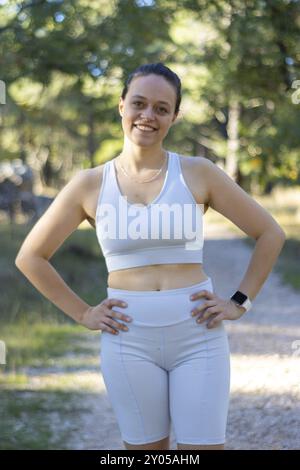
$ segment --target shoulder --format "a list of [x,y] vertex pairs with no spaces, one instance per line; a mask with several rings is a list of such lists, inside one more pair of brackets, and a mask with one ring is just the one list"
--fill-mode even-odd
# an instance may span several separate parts
[[210,174],[209,170],[212,166],[216,166],[213,162],[206,158],[201,156],[191,156],[179,155],[181,168],[184,177],[186,181],[193,193],[197,202],[201,202],[205,204],[205,213],[208,208],[209,204],[210,180]]
[[79,170],[75,173],[71,179],[73,185],[77,187],[77,196],[79,200],[81,206],[86,215],[86,219],[90,222],[93,227],[95,227],[94,218],[95,220],[96,205],[100,189],[101,189],[103,178],[103,172],[105,163],[104,163],[93,168],[87,169],[83,169]]
[[99,189],[99,185],[101,186],[103,178],[103,172],[105,163],[97,166],[93,168],[79,170],[73,175],[72,180],[77,183],[80,193],[83,198],[94,189]]
[[201,184],[209,191],[210,186],[214,182],[216,177],[223,178],[229,178],[225,172],[215,163],[209,159],[205,157],[199,156],[180,156],[180,160],[182,169],[199,181],[197,182],[201,181]]
[[204,170],[208,169],[213,166],[216,166],[212,161],[205,157],[199,156],[190,156],[180,155],[178,154],[181,164],[187,168],[194,170]]
[[93,168],[85,169],[81,169],[76,172],[73,176],[73,178],[76,178],[83,183],[88,185],[96,181],[98,177],[102,178],[103,175],[104,163]]

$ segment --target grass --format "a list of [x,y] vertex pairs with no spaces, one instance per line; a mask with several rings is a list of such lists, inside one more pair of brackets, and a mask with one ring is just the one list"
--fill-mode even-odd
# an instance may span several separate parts
[[3,325],[1,332],[1,337],[5,340],[7,351],[7,370],[16,372],[22,367],[46,367],[52,364],[53,360],[61,356],[72,353],[87,352],[90,348],[82,346],[82,339],[83,335],[88,335],[89,331],[77,325],[59,323],[41,322],[29,322],[23,317],[22,321],[13,324]]
[[271,212],[273,216],[282,227],[287,235],[287,239],[282,251],[281,255],[278,260],[278,270],[281,274],[284,281],[293,286],[296,290],[300,290],[300,270],[299,266],[300,252],[300,188],[282,188],[278,187],[273,191],[271,195],[260,198],[261,203],[265,208]]
[[81,413],[90,411],[82,406],[82,402],[77,395],[63,392],[19,391],[1,391],[1,407],[5,410],[1,418],[1,429],[0,450],[11,450],[16,449],[35,450],[39,449],[48,450],[54,449],[57,450],[68,449],[68,443],[72,438],[75,433],[80,433],[80,424],[76,418]]

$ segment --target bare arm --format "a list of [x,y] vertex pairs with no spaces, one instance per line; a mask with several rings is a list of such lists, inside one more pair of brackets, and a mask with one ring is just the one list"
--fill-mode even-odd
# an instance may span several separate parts
[[79,224],[87,217],[82,207],[82,197],[85,186],[87,183],[87,173],[84,169],[77,173],[59,193],[46,211],[40,218],[26,237],[16,257],[15,263],[18,268],[39,291],[65,313],[76,321],[80,321],[84,312],[89,308],[89,305],[76,295],[67,285],[55,269],[49,262],[49,260],[70,234],[75,231]]
[[251,300],[255,298],[272,269],[280,253],[285,241],[285,232],[270,214],[252,198],[222,170],[212,162],[206,159],[202,159],[202,169],[208,185],[209,199],[209,205],[230,220],[250,237],[256,240],[255,248],[245,274],[238,287],[233,286],[233,290],[239,290],[248,295]]

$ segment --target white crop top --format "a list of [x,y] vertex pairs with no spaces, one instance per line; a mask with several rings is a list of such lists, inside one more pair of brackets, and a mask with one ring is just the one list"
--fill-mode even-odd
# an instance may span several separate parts
[[172,152],[168,152],[168,165],[163,186],[160,192],[150,204],[146,205],[136,203],[132,204],[127,201],[127,197],[120,193],[113,159],[104,164],[102,184],[98,197],[96,215],[96,232],[98,241],[105,259],[108,272],[118,270],[147,265],[179,263],[202,263],[203,257],[203,224],[204,204],[198,204],[195,200],[184,179],[182,174],[179,154]]

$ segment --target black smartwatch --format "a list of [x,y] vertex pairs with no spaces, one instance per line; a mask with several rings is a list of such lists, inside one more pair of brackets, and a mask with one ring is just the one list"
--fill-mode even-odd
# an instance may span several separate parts
[[239,306],[245,308],[245,311],[248,311],[252,306],[252,304],[248,296],[241,292],[241,291],[237,291],[229,298]]

